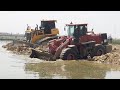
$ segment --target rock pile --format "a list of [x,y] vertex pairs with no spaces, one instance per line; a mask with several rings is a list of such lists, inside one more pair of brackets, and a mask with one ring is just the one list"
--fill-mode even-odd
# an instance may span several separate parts
[[120,65],[120,47],[119,49],[120,46],[119,46],[114,47],[113,45],[114,48],[111,52],[101,56],[97,56],[93,57],[93,59],[91,60],[96,61],[101,63],[114,64]]
[[7,49],[8,50],[14,52],[12,53],[21,54],[27,55],[31,53],[31,48],[28,46],[24,44],[16,44],[18,45],[11,43],[6,44],[8,45],[3,45],[2,47]]

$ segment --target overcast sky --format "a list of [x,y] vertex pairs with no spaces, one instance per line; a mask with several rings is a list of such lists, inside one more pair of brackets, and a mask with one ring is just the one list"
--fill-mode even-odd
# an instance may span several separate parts
[[115,38],[120,38],[120,11],[0,11],[0,32],[17,33],[24,33],[28,23],[33,29],[38,23],[38,25],[40,24],[40,20],[47,19],[45,20],[53,19],[57,20],[56,26],[59,28],[60,32],[60,34],[64,35],[65,34],[64,30],[64,26],[72,21],[74,23],[88,23],[88,28],[89,32],[93,27],[95,33],[106,33],[110,34]]

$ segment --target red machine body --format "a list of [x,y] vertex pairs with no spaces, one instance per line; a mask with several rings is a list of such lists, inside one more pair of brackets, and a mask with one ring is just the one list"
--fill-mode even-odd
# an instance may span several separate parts
[[[66,49],[68,45],[72,45],[72,43],[73,37],[67,36],[63,36],[58,39],[51,40],[49,43],[49,52],[54,55],[57,50],[57,48],[61,45],[66,41],[67,41],[67,44],[65,44]],[[81,44],[82,43],[91,41],[95,41],[97,45],[98,44],[100,44],[104,41],[103,40],[101,36],[101,34],[91,34],[82,36],[79,38]]]

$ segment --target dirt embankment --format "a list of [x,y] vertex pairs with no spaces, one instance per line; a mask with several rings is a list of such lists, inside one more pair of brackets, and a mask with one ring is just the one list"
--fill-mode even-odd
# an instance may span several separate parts
[[11,51],[16,54],[29,55],[31,52],[31,48],[28,46],[24,44],[13,44],[12,42],[10,43],[9,43],[5,45],[4,45],[1,47],[8,49],[6,50]]
[[112,45],[113,49],[111,52],[101,56],[97,56],[93,57],[93,59],[91,60],[96,61],[98,62],[101,63],[113,64],[120,65],[120,45]]
[[[101,56],[96,56],[91,59],[92,61],[96,61],[100,63],[115,64],[120,65],[120,45],[111,45],[113,46],[113,50],[111,52]],[[7,49],[8,50],[13,52],[13,53],[25,55],[30,55],[31,53],[31,48],[28,46],[24,44],[17,44],[19,45],[15,44],[15,45],[12,43],[8,43],[7,45],[3,45],[2,47]]]

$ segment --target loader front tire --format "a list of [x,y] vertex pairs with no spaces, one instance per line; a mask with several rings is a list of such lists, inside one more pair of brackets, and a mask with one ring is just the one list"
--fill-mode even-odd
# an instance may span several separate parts
[[65,49],[61,52],[60,59],[65,60],[76,60],[77,59],[77,55],[76,51],[72,48],[67,48]]

